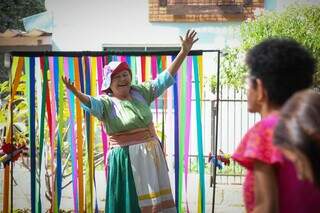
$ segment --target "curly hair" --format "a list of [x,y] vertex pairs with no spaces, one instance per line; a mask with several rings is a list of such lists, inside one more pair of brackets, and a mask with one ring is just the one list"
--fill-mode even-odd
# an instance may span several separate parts
[[249,50],[246,56],[246,63],[249,68],[250,75],[261,80],[267,92],[269,102],[277,106],[282,106],[287,99],[295,92],[309,87],[312,85],[316,64],[315,60],[307,49],[294,40],[281,38],[272,38],[263,41]]
[[310,90],[303,90],[295,94],[286,102],[281,110],[279,123],[275,129],[273,143],[278,146],[286,148],[300,150],[308,159],[312,168],[315,184],[320,188],[320,94]]

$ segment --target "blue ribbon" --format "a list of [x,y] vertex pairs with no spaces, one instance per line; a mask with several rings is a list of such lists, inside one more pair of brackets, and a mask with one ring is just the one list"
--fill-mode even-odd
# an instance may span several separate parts
[[32,213],[36,213],[36,152],[35,131],[35,81],[35,58],[30,56],[29,61],[30,59],[29,74],[29,104],[30,102],[29,108],[30,118],[29,122],[30,142],[31,165],[31,209]]
[[[178,210],[179,196],[179,151],[179,111],[178,102],[179,100],[178,95],[178,91],[177,74],[174,78],[176,83],[173,85],[174,99],[174,144],[174,151],[175,157],[174,155],[175,175],[175,195],[176,207]],[[172,62],[175,58],[175,56],[172,56]]]
[[[70,125],[69,138],[72,163],[72,176],[74,184],[73,183],[74,197],[74,204],[75,212],[78,212],[78,202],[77,177],[77,171],[76,173],[77,168],[76,153],[76,147],[74,147],[75,134],[74,129],[75,124],[74,120],[75,116],[75,109],[74,96],[72,92],[70,92],[70,99],[69,97],[70,103],[70,115],[71,113],[70,120]],[[75,79],[74,74],[74,62],[73,57],[69,57],[68,59],[69,69],[69,78],[73,83]]]

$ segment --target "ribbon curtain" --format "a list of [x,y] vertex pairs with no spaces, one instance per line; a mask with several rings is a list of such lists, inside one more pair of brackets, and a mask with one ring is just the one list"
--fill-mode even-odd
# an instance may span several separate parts
[[[84,113],[80,106],[80,102],[67,90],[60,78],[65,75],[75,82],[75,86],[84,93],[94,96],[99,95],[102,82],[103,66],[112,60],[127,61],[132,71],[133,84],[156,78],[174,59],[174,55],[130,56],[117,55],[83,56],[58,56],[13,56],[12,71],[13,78],[10,82],[12,92],[11,97],[13,98],[23,70],[27,77],[26,95],[30,118],[28,122],[29,132],[31,167],[31,204],[32,212],[42,212],[43,197],[40,196],[40,181],[37,185],[37,179],[41,173],[42,163],[44,162],[52,175],[50,180],[51,188],[51,212],[59,212],[63,182],[63,166],[66,160],[70,160],[72,175],[73,204],[75,212],[93,212],[97,208],[97,194],[95,186],[95,163],[94,159],[95,141],[95,126],[99,125],[101,130],[101,139],[103,150],[103,163],[107,164],[107,157],[108,146],[106,133],[102,125],[88,113]],[[205,212],[204,173],[204,166],[201,115],[201,106],[203,78],[202,71],[202,55],[191,55],[186,58],[175,78],[176,82],[173,87],[169,88],[152,106],[156,113],[155,117],[156,121],[161,122],[159,130],[163,145],[166,139],[165,126],[174,126],[174,139],[169,143],[174,143],[175,165],[175,198],[178,211],[182,212],[183,189],[187,192],[189,148],[191,143],[190,136],[191,108],[195,106],[196,114],[197,142],[199,161],[199,212]],[[9,167],[4,169],[4,194],[9,195]],[[3,201],[3,211],[8,213],[9,205],[9,196],[4,196]],[[69,158],[61,153],[67,145],[70,154]],[[185,200],[187,212],[189,212],[186,195]],[[49,150],[47,155],[43,155],[43,150]],[[10,116],[8,125],[13,125]],[[195,97],[195,102],[191,102],[191,97]],[[12,141],[7,135],[7,142]],[[174,110],[174,116],[170,115]],[[37,165],[35,159],[39,160]],[[43,156],[47,158],[42,160]],[[157,116],[162,113],[161,117]]]

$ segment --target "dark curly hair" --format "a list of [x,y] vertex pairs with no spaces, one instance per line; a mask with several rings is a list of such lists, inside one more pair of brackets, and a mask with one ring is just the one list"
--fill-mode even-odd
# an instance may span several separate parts
[[273,143],[278,146],[289,149],[296,149],[302,152],[310,162],[313,173],[315,183],[320,189],[320,94],[310,90],[303,90],[295,94],[286,102],[281,110],[279,123],[277,125],[274,132],[274,138]]
[[261,80],[267,92],[269,102],[274,105],[278,106],[282,106],[287,99],[295,92],[309,87],[312,85],[313,79],[313,75],[315,71],[315,60],[307,49],[294,40],[285,38],[272,38],[263,41],[249,50],[246,56],[246,63],[249,68],[250,75]]

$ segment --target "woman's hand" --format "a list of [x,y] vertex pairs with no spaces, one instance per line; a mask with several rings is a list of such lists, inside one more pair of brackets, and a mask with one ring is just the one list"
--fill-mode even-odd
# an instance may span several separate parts
[[194,43],[198,41],[199,39],[194,37],[198,34],[197,33],[195,30],[191,30],[189,29],[186,34],[184,38],[181,36],[180,35],[181,45],[181,50],[185,53],[189,53],[189,52],[191,49]]
[[66,87],[75,94],[77,92],[77,88],[75,87],[74,82],[71,82],[71,80],[65,76],[62,76],[62,80]]
[[84,104],[88,107],[91,107],[91,104],[89,96],[88,96],[80,91],[75,87],[74,82],[71,82],[70,79],[65,76],[62,76],[62,80],[65,85],[67,88],[68,89]]
[[194,43],[198,41],[199,39],[194,37],[197,35],[196,31],[192,30],[189,29],[186,34],[184,38],[183,39],[180,35],[181,45],[181,49],[177,56],[172,63],[167,69],[171,76],[175,76],[175,75],[182,63],[185,58],[186,58]]

